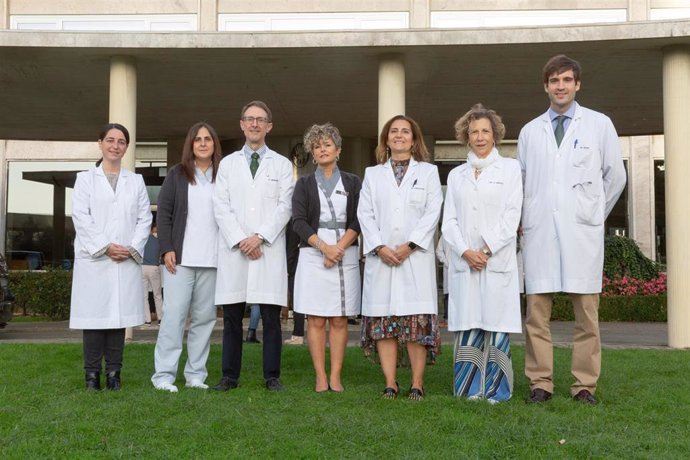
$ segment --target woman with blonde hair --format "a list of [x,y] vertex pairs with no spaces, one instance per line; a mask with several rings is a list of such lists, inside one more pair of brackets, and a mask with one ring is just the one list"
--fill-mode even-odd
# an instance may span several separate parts
[[518,275],[516,256],[516,235],[521,213],[522,197],[522,178],[519,163],[513,159],[501,157],[496,147],[504,136],[505,128],[499,115],[478,103],[456,122],[455,127],[458,140],[469,147],[468,162],[454,169],[449,173],[442,227],[443,238],[451,249],[449,276],[449,330],[455,332],[454,358],[454,395],[471,399],[485,399],[491,403],[509,400],[512,394],[513,380],[509,333],[521,333]]
[[[311,126],[304,135],[304,148],[312,157],[317,167],[315,172],[299,179],[296,184],[292,199],[293,229],[300,237],[300,250],[295,277],[294,300],[294,312],[308,315],[307,328],[308,345],[316,374],[315,391],[320,393],[329,390],[342,393],[341,373],[347,342],[347,317],[359,314],[361,298],[359,262],[357,240],[360,230],[356,213],[361,186],[359,176],[339,170],[337,163],[341,154],[342,138],[337,128],[329,123]],[[326,323],[329,323],[330,376],[325,372]]]

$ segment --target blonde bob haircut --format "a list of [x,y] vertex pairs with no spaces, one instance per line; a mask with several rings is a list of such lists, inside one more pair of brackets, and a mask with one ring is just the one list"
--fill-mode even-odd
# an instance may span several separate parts
[[338,128],[328,121],[327,123],[321,125],[315,124],[308,128],[305,132],[303,139],[303,147],[306,153],[312,153],[313,148],[323,141],[332,140],[338,150],[342,148],[342,138]]
[[495,143],[498,146],[505,136],[505,127],[500,116],[493,110],[485,108],[482,103],[477,103],[457,121],[454,126],[457,140],[462,144],[467,145],[469,140],[469,127],[471,122],[481,119],[488,119],[491,125]]
[[388,160],[390,153],[387,143],[389,132],[393,123],[398,120],[405,120],[410,124],[413,137],[413,144],[411,149],[412,157],[419,162],[425,162],[429,156],[428,150],[424,142],[421,129],[416,121],[410,117],[405,115],[396,115],[387,122],[382,129],[379,138],[379,142],[376,149],[376,157],[379,164],[383,164]]

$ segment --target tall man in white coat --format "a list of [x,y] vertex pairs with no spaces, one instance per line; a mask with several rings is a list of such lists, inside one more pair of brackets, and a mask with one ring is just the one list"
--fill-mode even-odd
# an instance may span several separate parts
[[528,402],[541,403],[551,398],[553,391],[553,352],[550,328],[550,319],[554,292],[567,292],[573,303],[576,321],[571,369],[575,380],[570,389],[574,400],[588,404],[597,404],[594,395],[601,368],[601,350],[598,317],[599,295],[601,291],[604,250],[604,222],[625,187],[626,179],[617,133],[610,119],[601,113],[584,108],[574,101],[581,84],[579,62],[559,54],[548,61],[543,70],[544,89],[550,101],[549,110],[524,126],[518,139],[518,156],[524,179],[524,196],[522,218],[524,269],[527,299],[525,375],[529,378],[531,391]]
[[267,390],[275,391],[285,390],[280,381],[280,369],[282,340],[280,322],[281,307],[287,305],[287,282],[285,230],[291,215],[291,201],[294,185],[291,161],[266,146],[265,138],[272,128],[272,114],[265,102],[253,101],[242,108],[240,126],[245,136],[245,144],[242,149],[227,156],[220,163],[214,191],[214,211],[220,232],[215,303],[223,306],[224,326],[222,360],[222,379],[213,389],[224,391],[238,387],[241,367],[243,334],[242,323],[246,303],[259,304],[263,323],[263,372]]

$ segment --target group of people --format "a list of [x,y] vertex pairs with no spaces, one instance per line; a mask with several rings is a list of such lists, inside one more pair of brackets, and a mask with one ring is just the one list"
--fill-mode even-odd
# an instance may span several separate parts
[[[456,139],[469,147],[468,162],[450,171],[445,200],[437,167],[431,163],[419,124],[407,115],[396,115],[383,126],[376,151],[377,165],[366,169],[364,179],[337,168],[342,151],[342,134],[331,123],[312,125],[304,134],[304,148],[312,157],[316,170],[294,182],[292,162],[266,146],[266,137],[272,128],[272,113],[265,103],[253,100],[242,109],[240,123],[246,141],[242,149],[222,158],[219,138],[212,126],[202,122],[189,128],[180,163],[168,172],[159,196],[157,220],[165,296],[162,321],[154,354],[155,372],[151,379],[156,389],[174,392],[187,316],[191,316],[184,373],[186,386],[205,389],[210,338],[219,305],[223,310],[222,378],[213,388],[223,392],[240,386],[244,318],[246,304],[259,304],[263,326],[263,375],[267,390],[282,392],[280,311],[289,298],[285,235],[288,222],[299,239],[299,255],[294,279],[293,310],[307,316],[307,338],[315,373],[315,392],[344,392],[341,376],[348,336],[347,317],[362,313],[361,344],[367,354],[378,358],[385,381],[383,398],[396,398],[401,390],[396,373],[403,354],[412,369],[407,399],[420,400],[425,397],[424,374],[428,354],[441,352],[434,248],[439,221],[447,259],[448,329],[454,332],[454,395],[497,403],[512,397],[513,381],[509,334],[521,332],[517,240],[521,239],[527,300],[525,373],[530,380],[529,402],[545,402],[553,393],[553,362],[549,323],[554,291],[570,293],[576,314],[571,393],[577,401],[592,404],[600,369],[600,345],[597,313],[603,263],[604,221],[626,184],[617,135],[609,118],[574,102],[581,83],[579,63],[561,54],[549,60],[543,69],[544,89],[550,99],[549,111],[527,124],[519,135],[517,160],[501,157],[497,148],[506,133],[500,115],[477,103],[455,123]],[[84,330],[84,365],[87,389],[100,389],[101,361],[105,358],[106,388],[119,389],[125,328],[144,323],[140,263],[151,222],[148,197],[142,178],[120,167],[130,136],[122,125],[107,124],[98,137],[103,158],[96,167],[78,174],[73,197],[73,218],[77,235],[70,327]],[[360,277],[360,254],[364,255],[364,274]]]

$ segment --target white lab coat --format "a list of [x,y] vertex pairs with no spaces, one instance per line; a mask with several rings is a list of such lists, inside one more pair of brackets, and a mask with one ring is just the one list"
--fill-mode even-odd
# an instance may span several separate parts
[[559,148],[556,143],[554,131],[547,112],[524,126],[518,139],[518,158],[522,170],[524,185],[524,196],[522,220],[523,237],[522,241],[526,294],[562,292],[585,294],[601,292],[604,249],[604,222],[625,187],[626,177],[617,134],[611,121],[607,116],[577,105],[574,115]]
[[[449,173],[442,227],[443,237],[450,250],[448,327],[450,331],[463,331],[473,329],[507,333],[520,333],[521,327],[518,270],[516,258],[516,240],[522,204],[522,190],[520,166],[516,160],[500,157],[475,178],[469,162],[455,168]],[[478,250],[486,244],[492,253],[484,270],[472,271],[462,255],[467,249]]]
[[77,174],[72,200],[72,217],[76,233],[74,246],[75,258],[72,286],[70,329],[116,329],[136,326],[144,323],[144,297],[141,265],[131,258],[119,263],[115,262],[105,254],[94,256],[111,243],[134,248],[142,257],[149,233],[152,219],[149,199],[142,176],[121,168],[115,192],[111,186],[100,166]]
[[[291,216],[291,201],[294,185],[291,161],[268,148],[253,179],[247,160],[242,150],[233,153],[221,160],[214,190],[214,211],[220,232],[215,303],[219,305],[243,302],[287,306],[287,281],[285,228]],[[266,240],[261,247],[263,254],[258,260],[249,260],[238,247],[240,241],[257,233]]]
[[449,250],[442,235],[441,236],[438,241],[435,252],[436,256],[438,260],[443,266],[442,272],[443,274],[443,282],[442,287],[444,295],[448,293],[448,277],[450,261],[449,258]]
[[[399,188],[389,161],[366,169],[358,207],[358,216],[363,238],[363,251],[366,256],[362,302],[362,315],[371,317],[396,315],[437,314],[437,292],[434,247],[434,235],[443,202],[442,191],[437,166],[411,159],[406,173]],[[409,241],[416,243],[418,247],[399,267],[390,267],[370,252],[381,244],[392,248]]]

